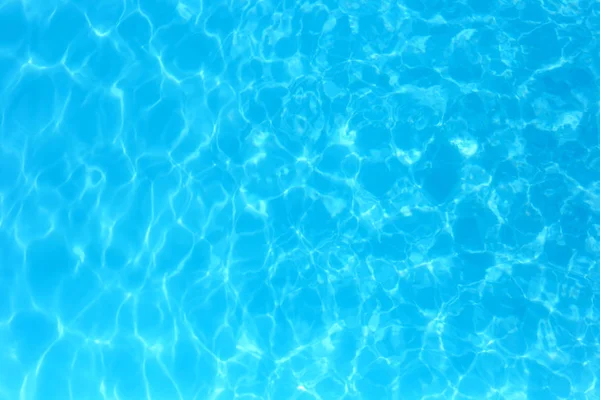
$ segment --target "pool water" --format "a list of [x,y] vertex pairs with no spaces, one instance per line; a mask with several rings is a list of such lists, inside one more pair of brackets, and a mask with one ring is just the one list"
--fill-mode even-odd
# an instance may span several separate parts
[[342,399],[346,400],[481,399],[600,399],[600,3],[589,0],[340,0],[336,1],[200,0],[4,0],[0,7],[0,400]]

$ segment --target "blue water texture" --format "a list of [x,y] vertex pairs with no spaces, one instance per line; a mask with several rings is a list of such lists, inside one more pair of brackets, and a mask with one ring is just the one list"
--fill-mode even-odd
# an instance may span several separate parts
[[1,0],[0,5],[0,400],[332,400],[600,399],[600,3],[592,0],[53,0]]

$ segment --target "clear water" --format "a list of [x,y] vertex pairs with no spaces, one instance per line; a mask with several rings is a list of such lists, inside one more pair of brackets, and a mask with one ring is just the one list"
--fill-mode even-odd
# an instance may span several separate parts
[[600,3],[589,0],[461,1],[421,0],[259,1],[3,0],[0,13],[0,400],[174,399],[600,399],[600,149],[599,145]]

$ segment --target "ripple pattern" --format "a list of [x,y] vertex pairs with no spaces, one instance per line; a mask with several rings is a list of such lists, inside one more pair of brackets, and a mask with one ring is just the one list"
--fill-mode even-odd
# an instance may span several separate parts
[[101,400],[273,399],[324,400],[600,399],[600,3],[590,0],[300,0],[0,0],[0,400]]

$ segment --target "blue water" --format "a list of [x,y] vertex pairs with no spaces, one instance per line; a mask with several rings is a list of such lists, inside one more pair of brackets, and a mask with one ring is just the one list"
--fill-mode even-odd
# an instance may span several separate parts
[[3,0],[0,4],[0,400],[359,399],[541,399],[600,399],[600,3],[589,0],[416,0],[262,1]]

